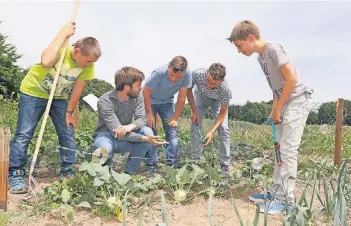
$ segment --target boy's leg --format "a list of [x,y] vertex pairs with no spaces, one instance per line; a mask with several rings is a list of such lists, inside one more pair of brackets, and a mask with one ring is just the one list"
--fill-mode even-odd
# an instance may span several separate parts
[[62,100],[54,99],[49,113],[54,125],[58,136],[59,142],[60,147],[59,147],[61,159],[61,173],[65,176],[66,174],[70,174],[66,176],[71,176],[72,172],[72,168],[75,163],[76,159],[76,145],[74,137],[74,130],[72,124],[67,129],[66,120],[66,111],[68,103],[67,100]]
[[[131,143],[129,142],[118,142],[117,145],[117,149],[125,149],[130,150],[130,152],[126,165],[125,172],[129,174],[134,174],[138,173],[141,161],[146,159],[147,157],[147,153],[154,147],[151,144],[142,142]],[[145,126],[140,129],[140,130],[136,131],[136,132],[145,136],[151,136],[154,134],[151,128]]]
[[117,144],[116,146],[117,141],[115,137],[114,138],[110,131],[106,131],[98,133],[94,139],[94,147],[95,149],[100,148],[105,148],[108,153],[108,160],[103,164],[109,166],[110,169],[111,167],[111,163],[113,156],[113,155],[116,150]]
[[[202,151],[202,146],[199,132],[195,123],[191,123],[191,159],[194,160],[200,160]],[[207,107],[208,109],[209,103],[204,99],[202,99],[202,97],[195,94],[194,97],[195,102],[195,106],[197,109],[199,116],[199,121],[198,126],[201,133],[202,127],[202,123],[203,117],[205,114]],[[206,135],[202,134],[204,140],[205,136]]]
[[171,166],[175,166],[177,165],[178,157],[178,128],[176,127],[172,127],[168,125],[168,121],[173,115],[175,111],[174,106],[174,104],[170,103],[166,103],[168,104],[163,104],[159,105],[159,109],[158,112],[162,121],[163,127],[166,135],[166,139],[169,143],[167,146],[167,151],[166,155],[167,161],[167,165]]
[[[220,162],[221,167],[222,175],[228,176],[229,175],[230,155],[230,132],[228,124],[228,112],[223,122],[218,129],[219,142]],[[220,101],[213,100],[211,105],[212,111],[216,113],[216,117],[218,116],[220,109]]]
[[282,167],[275,166],[275,170],[274,174],[272,187],[269,189],[271,194],[275,193],[275,197],[281,202],[285,202],[287,197],[289,202],[292,202],[294,198],[295,182],[297,175],[298,150],[302,137],[307,118],[311,108],[311,99],[309,94],[305,94],[287,104],[284,108],[282,112],[283,119],[281,123],[277,128],[279,132],[280,138],[279,140],[282,163]]
[[27,192],[26,186],[23,179],[24,175],[24,171],[23,168],[27,161],[27,151],[28,145],[32,138],[36,127],[38,123],[46,108],[47,101],[48,100],[29,96],[22,93],[21,92],[20,97],[18,112],[18,117],[16,131],[10,145],[10,151],[9,174],[9,185],[11,193],[23,193]]

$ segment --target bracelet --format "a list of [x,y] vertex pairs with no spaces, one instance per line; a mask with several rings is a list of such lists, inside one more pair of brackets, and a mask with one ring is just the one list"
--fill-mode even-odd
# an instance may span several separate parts
[[73,114],[73,111],[67,111],[69,110],[65,111],[70,114]]

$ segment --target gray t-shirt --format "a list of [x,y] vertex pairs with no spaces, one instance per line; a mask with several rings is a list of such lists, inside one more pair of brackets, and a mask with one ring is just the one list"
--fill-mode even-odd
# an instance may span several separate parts
[[[285,80],[279,69],[283,65],[288,63],[292,63],[286,52],[282,46],[276,43],[267,43],[262,57],[258,54],[258,60],[264,73],[266,76],[267,81],[269,85],[272,90],[273,94],[277,100],[279,99],[284,85],[285,84]],[[289,100],[299,96],[306,92],[312,93],[313,91],[312,89],[308,88],[306,84],[302,81],[301,76],[295,66],[294,66],[297,79],[297,82],[293,91],[289,99]]]
[[212,89],[207,88],[206,84],[207,82],[206,76],[207,70],[203,69],[197,69],[192,72],[192,87],[196,86],[195,93],[197,93],[201,96],[220,101],[221,105],[226,105],[228,106],[232,97],[231,91],[229,85],[225,79],[219,86],[218,86]]

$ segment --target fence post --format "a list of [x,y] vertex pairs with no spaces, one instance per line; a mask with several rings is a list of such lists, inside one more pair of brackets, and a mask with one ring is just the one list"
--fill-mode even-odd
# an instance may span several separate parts
[[337,100],[336,111],[336,123],[335,142],[334,163],[335,165],[339,165],[341,164],[342,150],[342,137],[343,119],[343,100],[344,99],[340,98]]
[[8,180],[8,176],[9,158],[10,130],[8,127],[0,127],[0,209],[7,211],[7,200]]

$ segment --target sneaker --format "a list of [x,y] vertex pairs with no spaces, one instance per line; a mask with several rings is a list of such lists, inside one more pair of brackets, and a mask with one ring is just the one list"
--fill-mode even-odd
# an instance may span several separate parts
[[147,172],[149,177],[150,176],[154,176],[152,175],[156,174],[157,170],[157,167],[153,166],[149,166]]
[[68,170],[68,171],[61,172],[60,179],[63,180],[64,178],[69,179],[73,178],[75,175],[73,171],[72,170]]
[[[256,203],[260,203],[264,204],[265,202],[265,198],[268,202],[269,201],[272,199],[272,196],[269,192],[265,194],[254,194],[250,196],[249,195],[249,200]],[[266,198],[265,196],[266,194]]]
[[220,176],[223,177],[229,177],[229,166],[227,165],[221,164],[221,171]]
[[271,201],[273,202],[268,202],[264,204],[259,204],[260,210],[261,213],[265,213],[266,210],[270,215],[279,214],[283,213],[288,207],[289,211],[290,210],[292,206],[289,206],[287,207],[286,204],[279,201]]
[[24,179],[25,171],[23,170],[15,170],[17,171],[13,171],[9,176],[8,181],[8,188],[11,194],[24,194],[28,192],[28,189],[25,183]]

